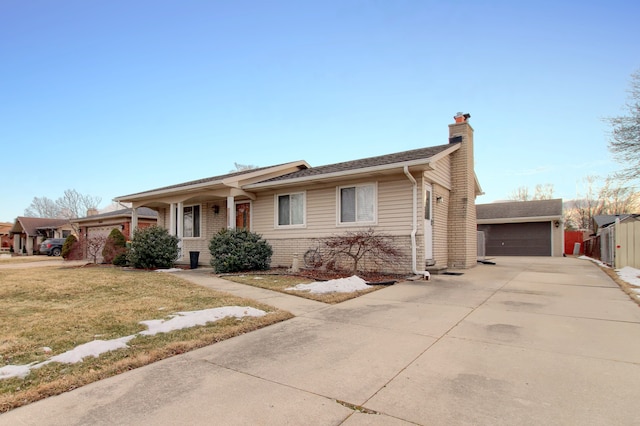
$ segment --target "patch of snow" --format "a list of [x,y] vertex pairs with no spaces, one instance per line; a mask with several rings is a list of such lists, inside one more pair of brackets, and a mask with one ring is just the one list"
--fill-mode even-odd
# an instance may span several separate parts
[[16,377],[22,378],[26,377],[29,373],[34,363],[26,365],[8,365],[0,368],[0,380],[5,379]]
[[94,340],[78,346],[73,349],[53,357],[43,363],[58,362],[71,364],[81,362],[86,357],[92,356],[97,357],[103,353],[119,349],[123,349],[128,347],[127,343],[136,336],[134,335],[124,337],[110,340]]
[[[265,311],[250,307],[228,306],[197,311],[179,312],[168,320],[153,320],[139,322],[148,326],[148,330],[138,333],[140,335],[153,335],[191,327],[217,321],[226,317],[232,317],[241,318],[245,316],[252,316],[257,317],[266,315]],[[137,335],[132,335],[110,340],[96,340],[80,345],[73,349],[55,356],[43,362],[24,365],[7,365],[0,368],[0,380],[14,377],[25,378],[32,369],[39,368],[52,362],[67,363],[77,363],[89,356],[97,357],[103,353],[128,347],[127,343]],[[52,350],[45,346],[45,352]]]
[[356,291],[365,290],[372,287],[366,283],[366,281],[355,275],[347,278],[343,278],[320,282],[314,282],[306,284],[298,284],[292,287],[287,288],[284,290],[302,291],[306,291],[317,294],[332,293],[336,292],[341,293],[355,292]]
[[139,322],[147,326],[148,330],[138,333],[142,335],[154,335],[158,333],[165,333],[170,331],[192,327],[198,325],[204,325],[209,322],[214,322],[226,317],[232,317],[241,318],[245,316],[253,316],[255,317],[264,316],[267,312],[251,307],[245,307],[233,306],[208,309],[198,311],[184,312],[179,312],[171,318],[167,320],[152,320]]
[[631,285],[635,286],[640,287],[640,270],[627,266],[615,271],[619,277]]
[[178,268],[170,268],[166,269],[157,269],[156,272],[162,272],[166,273],[175,272],[179,272],[183,271],[182,269]]

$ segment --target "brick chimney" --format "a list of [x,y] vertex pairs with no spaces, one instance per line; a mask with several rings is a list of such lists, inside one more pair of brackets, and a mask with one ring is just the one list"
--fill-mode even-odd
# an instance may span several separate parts
[[470,114],[459,113],[454,116],[454,123],[449,125],[449,140],[450,144],[459,143],[461,147],[451,155],[452,190],[450,194],[448,238],[450,243],[448,256],[449,260],[449,267],[456,268],[469,268],[477,265],[477,228],[475,202],[476,192],[476,183],[474,167],[473,129],[469,123]]
[[89,208],[87,211],[87,217],[96,215],[98,214],[98,210],[95,208]]

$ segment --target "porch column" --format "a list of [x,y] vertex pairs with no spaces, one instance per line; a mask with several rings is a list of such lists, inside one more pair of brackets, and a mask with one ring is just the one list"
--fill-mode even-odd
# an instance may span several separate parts
[[20,247],[21,235],[19,234],[13,234],[13,245],[14,253],[20,253]]
[[34,237],[28,236],[27,236],[26,245],[27,255],[32,255],[33,253],[33,245]]
[[183,237],[183,233],[184,221],[183,219],[184,215],[183,204],[184,203],[181,202],[177,203],[177,236],[181,241]]
[[170,205],[169,218],[169,234],[172,235],[176,235],[176,206],[177,208],[176,203],[171,203]]
[[178,245],[180,257],[184,259],[185,255],[183,248],[183,237],[184,219],[184,215],[183,202],[178,202],[177,205],[177,229]]
[[134,206],[132,209],[131,220],[131,226],[129,239],[133,237],[133,233],[138,227],[138,219],[137,210]]
[[236,220],[235,219],[235,197],[233,196],[228,196],[227,199],[227,228],[230,229],[235,229]]

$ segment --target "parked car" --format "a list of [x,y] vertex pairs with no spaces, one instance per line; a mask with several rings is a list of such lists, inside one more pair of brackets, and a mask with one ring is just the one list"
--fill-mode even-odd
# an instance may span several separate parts
[[39,250],[40,254],[46,254],[49,256],[59,256],[61,253],[63,245],[65,241],[65,238],[51,238],[43,241],[40,246]]

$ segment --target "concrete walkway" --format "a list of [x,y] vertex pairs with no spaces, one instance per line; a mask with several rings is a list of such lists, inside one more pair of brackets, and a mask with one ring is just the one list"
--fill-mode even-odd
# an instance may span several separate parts
[[640,396],[640,308],[591,262],[572,258],[497,258],[497,265],[480,265],[461,276],[434,276],[431,282],[401,283],[334,306],[296,300],[226,283],[194,271],[187,274],[196,282],[260,300],[296,312],[296,318],[102,381],[0,415],[0,425],[164,425],[187,424],[248,425],[517,425],[638,425],[637,401]]

